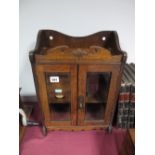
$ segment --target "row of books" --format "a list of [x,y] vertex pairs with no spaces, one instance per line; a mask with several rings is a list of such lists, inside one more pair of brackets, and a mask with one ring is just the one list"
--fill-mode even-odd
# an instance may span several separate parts
[[122,128],[134,128],[135,126],[135,64],[133,63],[129,63],[131,64],[125,64],[125,66],[123,72],[121,84],[120,91],[118,99],[117,114],[117,127]]

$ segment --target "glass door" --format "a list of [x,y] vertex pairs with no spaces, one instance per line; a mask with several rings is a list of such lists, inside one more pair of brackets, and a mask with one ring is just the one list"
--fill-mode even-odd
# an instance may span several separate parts
[[41,80],[40,78],[42,85],[42,93],[45,95],[42,100],[44,105],[43,105],[45,109],[45,116],[47,124],[52,125],[56,125],[60,126],[67,125],[75,125],[76,121],[76,114],[72,113],[76,110],[76,105],[77,105],[76,101],[77,93],[77,89],[75,89],[77,86],[77,78],[75,78],[77,74],[77,71],[76,66],[66,65],[43,65],[42,67]]
[[85,121],[92,121],[94,120],[99,121],[104,119],[105,110],[107,102],[107,100],[109,89],[110,81],[111,77],[111,73],[109,72],[87,72],[86,79],[86,90],[85,97],[86,95],[85,104]]
[[114,83],[114,80],[112,80],[113,76],[112,76],[114,72],[112,67],[104,65],[80,65],[79,74],[79,98],[78,102],[79,108],[78,114],[79,120],[79,124],[82,125],[99,125],[104,124],[106,117],[107,110],[110,102],[109,96],[111,92],[110,92],[112,89],[112,85],[110,85]]
[[48,99],[48,103],[50,114],[50,120],[53,121],[71,121],[71,77],[70,73],[63,73],[59,72],[53,73],[49,72],[45,72],[46,85],[47,89]]

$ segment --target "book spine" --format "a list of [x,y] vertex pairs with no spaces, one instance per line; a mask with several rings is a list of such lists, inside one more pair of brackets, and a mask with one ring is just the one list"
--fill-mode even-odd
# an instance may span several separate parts
[[135,125],[135,83],[135,66],[132,62],[131,64],[126,64],[123,71],[122,80],[121,88],[118,101],[118,105],[117,122],[117,127],[122,128],[133,128]]
[[129,128],[134,128],[135,126],[135,85],[133,84],[131,88],[130,100],[129,113],[129,119],[128,120]]
[[126,66],[125,64],[125,68],[129,81],[131,82],[129,83],[134,83],[135,79],[135,74],[133,70],[132,71],[131,66],[132,65],[128,64]]
[[118,105],[117,120],[117,126],[118,128],[122,128],[123,127],[122,124],[123,115],[124,103],[124,94],[126,90],[125,89],[125,84],[122,83],[121,86],[118,99]]
[[124,94],[124,103],[123,116],[122,125],[123,123],[123,128],[128,128],[128,122],[129,108],[130,93],[130,87],[131,85],[130,84],[126,84],[126,92]]

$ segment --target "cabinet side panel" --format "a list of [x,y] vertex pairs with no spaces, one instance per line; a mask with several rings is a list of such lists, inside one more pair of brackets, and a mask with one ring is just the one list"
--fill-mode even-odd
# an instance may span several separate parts
[[39,97],[41,105],[41,107],[45,117],[45,122],[49,121],[50,116],[49,111],[48,105],[47,94],[46,90],[45,79],[43,70],[43,66],[39,65],[38,64],[35,68],[36,72],[36,76],[38,83],[38,89]]
[[109,92],[108,97],[107,105],[105,115],[105,119],[104,124],[106,124],[110,125],[112,120],[113,114],[113,112],[115,108],[118,94],[118,82],[120,77],[119,75],[120,71],[120,67],[118,64],[117,68],[115,67],[112,71],[112,75],[111,79]]

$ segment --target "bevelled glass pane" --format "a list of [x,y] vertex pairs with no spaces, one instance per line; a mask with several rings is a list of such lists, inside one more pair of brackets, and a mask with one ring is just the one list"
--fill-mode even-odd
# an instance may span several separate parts
[[111,74],[110,72],[96,73],[92,72],[88,72],[87,74],[86,85],[86,95],[85,112],[85,120],[104,120],[104,115],[107,102],[108,95],[109,91],[110,80],[111,78]]

